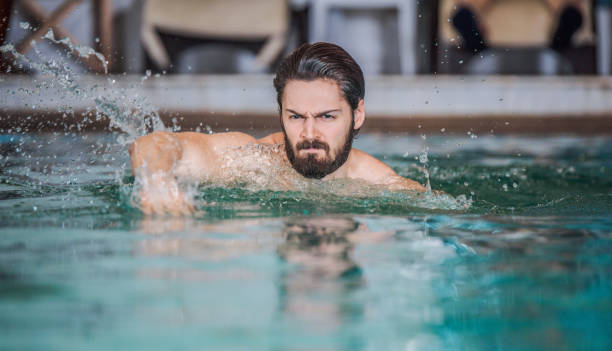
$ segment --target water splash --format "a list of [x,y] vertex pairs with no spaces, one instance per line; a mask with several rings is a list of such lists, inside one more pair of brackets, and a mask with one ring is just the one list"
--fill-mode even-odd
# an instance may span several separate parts
[[430,180],[430,176],[428,168],[428,155],[427,150],[426,148],[419,156],[419,162],[424,165],[423,166],[418,168],[424,173],[426,180],[426,193],[430,193],[432,192]]
[[[426,193],[429,194],[432,192],[430,181],[430,176],[428,168],[428,162],[429,160],[428,155],[429,147],[425,146],[421,153],[419,154],[418,159],[419,161],[423,166],[419,168],[422,170],[425,176],[426,180]],[[422,134],[421,137],[424,140],[428,139],[427,138],[425,134]]]
[[[21,54],[12,43],[0,46],[0,52],[10,63],[7,73],[14,67],[34,73],[26,77],[29,84],[25,87],[17,85],[7,88],[5,96],[13,101],[14,108],[30,113],[23,118],[12,118],[12,125],[0,132],[19,137],[20,141],[7,144],[0,168],[0,181],[21,184],[32,191],[50,191],[60,193],[62,207],[71,202],[80,203],[83,197],[82,186],[91,180],[89,174],[95,169],[103,168],[105,174],[113,175],[117,184],[125,176],[129,163],[125,161],[118,165],[115,161],[119,155],[124,159],[127,144],[151,131],[166,130],[156,108],[143,96],[137,94],[138,85],[127,87],[118,87],[113,76],[105,76],[92,82],[91,78],[75,71],[71,64],[77,59],[98,61],[104,72],[108,72],[107,62],[101,54],[89,47],[73,44],[69,38],[56,39],[55,33],[50,29],[42,38],[42,43],[51,43],[62,48],[51,58],[41,52],[36,42],[32,43],[30,55]],[[87,133],[81,132],[86,126],[107,120],[109,127],[109,141],[102,143],[89,143]],[[61,157],[72,147],[80,148],[78,154],[68,162]],[[57,114],[62,118],[48,119],[43,117],[48,113]],[[25,30],[33,30],[32,26],[25,22],[19,25]],[[27,160],[31,163],[18,167],[10,167],[14,164],[21,164],[22,160]],[[55,129],[47,139],[48,127]],[[20,105],[20,101],[30,101],[29,103]]]
[[[61,102],[70,100],[84,102],[87,107],[74,124],[63,125],[66,130],[81,130],[86,124],[107,119],[111,128],[119,130],[125,134],[119,143],[126,144],[151,131],[157,131],[166,130],[157,110],[144,96],[139,96],[136,91],[137,85],[129,88],[115,86],[115,81],[111,76],[107,77],[104,84],[85,85],[81,83],[83,77],[75,72],[69,65],[70,56],[74,51],[82,58],[94,57],[101,62],[104,68],[104,72],[108,72],[107,63],[103,55],[84,45],[74,45],[69,38],[56,39],[53,30],[49,29],[42,39],[57,44],[61,44],[67,48],[62,56],[49,60],[39,51],[34,42],[33,49],[40,63],[18,52],[12,44],[7,44],[0,47],[0,52],[13,58],[13,65],[30,68],[38,73],[33,79],[37,88],[36,92],[21,88],[18,93],[30,95],[39,95],[42,102],[46,99],[45,92],[52,91],[59,94],[59,98],[57,112],[63,114],[64,119],[75,114],[74,108]],[[42,112],[34,105],[31,110]]]
[[105,58],[101,53],[97,52],[92,48],[84,45],[74,45],[68,37],[57,40],[53,31],[51,27],[43,37],[43,38],[57,44],[62,44],[66,46],[70,51],[75,52],[81,57],[86,59],[93,55],[103,66],[104,70],[104,74],[108,74],[108,63]]

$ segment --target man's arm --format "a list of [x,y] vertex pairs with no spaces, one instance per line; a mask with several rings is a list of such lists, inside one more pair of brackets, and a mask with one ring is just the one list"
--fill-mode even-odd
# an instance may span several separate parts
[[183,149],[176,134],[165,132],[155,132],[139,138],[129,146],[132,172],[135,177],[135,185],[134,189],[140,209],[146,214],[156,213],[160,214],[168,212],[174,214],[188,213],[192,211],[191,203],[184,198],[184,194],[180,190],[174,172],[174,168],[182,157]]
[[141,209],[145,214],[158,213],[186,214],[193,211],[192,200],[184,195],[179,186],[178,179],[190,179],[196,181],[217,176],[220,168],[222,153],[228,148],[254,142],[255,138],[243,133],[220,133],[211,135],[191,132],[179,133],[155,132],[139,138],[129,147],[132,171],[136,179],[135,186],[139,188],[138,197]]

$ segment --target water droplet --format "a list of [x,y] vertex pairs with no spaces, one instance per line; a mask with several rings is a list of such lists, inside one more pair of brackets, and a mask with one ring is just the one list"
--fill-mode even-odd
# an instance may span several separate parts
[[426,164],[428,161],[428,156],[426,152],[425,152],[421,154],[420,154],[418,158],[420,163]]

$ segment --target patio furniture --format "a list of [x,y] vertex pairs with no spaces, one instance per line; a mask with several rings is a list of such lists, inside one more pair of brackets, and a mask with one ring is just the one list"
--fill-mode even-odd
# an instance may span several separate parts
[[[369,10],[367,11],[391,9],[397,11],[397,31],[399,42],[399,56],[401,73],[406,74],[417,74],[416,41],[417,2],[412,0],[310,0],[310,13],[309,38],[311,42],[322,41],[329,41],[329,18],[331,10]],[[354,38],[353,39],[358,40],[361,38]],[[368,43],[363,43],[363,45],[368,45]]]
[[[81,55],[78,51],[73,48],[79,45],[79,43],[70,32],[62,26],[62,21],[76,9],[84,0],[64,0],[52,13],[47,13],[36,0],[19,0],[18,4],[23,15],[37,25],[37,29],[31,32],[16,45],[16,51],[21,54],[24,54],[30,50],[33,42],[40,41],[51,28],[56,39],[68,38],[74,47],[70,47],[66,44],[61,42],[54,43],[69,51],[74,59],[90,71],[98,73],[105,73],[104,65],[98,58],[93,55],[85,57]],[[95,49],[103,55],[108,65],[111,59],[112,25],[112,5],[111,0],[93,0],[92,3],[94,10],[92,15],[94,24]]]
[[284,47],[289,18],[289,11],[285,0],[188,0],[178,1],[156,0],[147,0],[144,5],[141,28],[141,36],[145,50],[158,68],[163,69],[169,68],[171,63],[170,56],[157,32],[159,30],[166,33],[196,38],[207,38],[211,39],[255,41],[265,40],[265,44],[257,54],[253,64],[255,69],[264,69],[270,66],[279,55]]

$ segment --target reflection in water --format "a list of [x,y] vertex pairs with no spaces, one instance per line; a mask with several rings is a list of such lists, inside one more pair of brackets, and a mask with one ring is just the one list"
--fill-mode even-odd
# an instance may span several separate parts
[[290,219],[285,224],[286,241],[278,249],[279,255],[288,262],[301,265],[302,271],[306,271],[314,278],[335,278],[354,273],[359,274],[359,267],[352,261],[351,252],[354,246],[348,237],[359,229],[359,223],[350,218],[343,217],[321,218],[306,218]]
[[[138,305],[141,310],[171,324],[176,320],[208,331],[210,336],[230,345],[237,345],[235,335],[252,335],[250,342],[260,342],[261,348],[277,350],[308,349],[358,350],[363,349],[489,349],[499,341],[520,350],[536,344],[541,349],[571,345],[580,350],[585,335],[592,336],[596,345],[604,345],[608,339],[601,330],[609,304],[603,296],[609,296],[609,236],[597,228],[590,230],[562,228],[555,217],[524,220],[520,217],[473,218],[441,215],[407,219],[403,218],[335,215],[335,216],[237,220],[209,222],[191,218],[141,218],[139,229],[147,235],[137,235],[135,256],[139,262],[135,276],[139,286],[153,286],[151,304]],[[564,316],[580,321],[580,325],[570,324]],[[590,321],[581,319],[584,313],[594,316]]]
[[205,261],[226,261],[243,257],[250,254],[257,254],[277,245],[283,239],[278,232],[278,226],[272,223],[265,226],[260,219],[246,220],[227,220],[223,222],[204,222],[188,217],[143,217],[140,221],[139,230],[147,235],[146,239],[138,241],[137,253],[146,256],[176,256],[192,260]]
[[[279,280],[280,292],[279,298],[281,318],[286,318],[288,322],[296,322],[302,324],[303,329],[318,333],[324,330],[330,332],[340,332],[348,325],[359,323],[364,317],[364,304],[354,296],[365,283],[361,269],[353,257],[354,243],[360,232],[368,228],[349,217],[305,217],[286,220],[284,232],[286,239],[277,249],[280,258],[293,265],[282,272]],[[355,333],[343,340],[343,347],[352,350],[362,348],[363,340]]]

